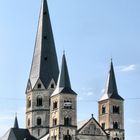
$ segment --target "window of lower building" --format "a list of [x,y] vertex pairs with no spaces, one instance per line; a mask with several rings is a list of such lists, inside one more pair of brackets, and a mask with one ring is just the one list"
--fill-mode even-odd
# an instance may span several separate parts
[[105,128],[105,123],[102,123],[101,125],[104,130]]
[[38,136],[40,136],[40,129],[38,129]]
[[57,140],[57,136],[53,136],[52,135],[51,140]]
[[37,120],[37,124],[39,127],[42,123],[42,121],[40,117],[38,117]]
[[64,135],[64,140],[72,140],[72,137],[69,135]]

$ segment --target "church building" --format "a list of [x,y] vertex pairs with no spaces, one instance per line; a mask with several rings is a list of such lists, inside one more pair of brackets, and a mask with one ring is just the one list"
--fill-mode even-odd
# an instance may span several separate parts
[[33,56],[29,78],[27,83],[26,94],[26,129],[20,129],[18,125],[17,117],[15,118],[15,122],[14,127],[9,130],[0,140],[125,140],[124,131],[124,99],[119,95],[115,78],[115,74],[113,64],[112,60],[111,62],[109,72],[104,94],[98,101],[98,119],[97,121],[92,114],[90,119],[85,121],[77,122],[77,98],[78,94],[72,88],[68,70],[68,66],[65,53],[63,53],[61,67],[59,72],[57,56],[51,23],[48,9],[47,0],[42,0],[37,32],[34,51]]

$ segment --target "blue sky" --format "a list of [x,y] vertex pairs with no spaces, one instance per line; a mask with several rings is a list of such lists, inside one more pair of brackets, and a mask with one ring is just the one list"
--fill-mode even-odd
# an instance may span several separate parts
[[[140,59],[139,55],[140,51],[140,1],[138,0],[70,0],[48,0],[49,7],[58,57],[60,65],[63,51],[65,49],[71,81],[73,89],[78,93],[78,120],[89,119],[93,113],[96,119],[98,115],[98,106],[97,102],[103,93],[102,92],[105,86],[111,57],[113,58],[119,94],[125,98],[125,120],[126,140],[140,139],[140,131],[139,127],[140,123],[140,113],[139,109],[140,105],[139,84],[140,84]],[[18,113],[19,123],[21,127],[25,127],[25,91],[30,69],[34,45],[40,7],[40,0],[26,0],[22,1],[16,0],[8,1],[10,0],[0,0],[0,62],[1,66],[0,71],[1,83],[0,101],[1,105],[0,108],[1,112],[0,115],[0,136],[2,136],[9,128],[13,126],[14,117],[16,112]]]

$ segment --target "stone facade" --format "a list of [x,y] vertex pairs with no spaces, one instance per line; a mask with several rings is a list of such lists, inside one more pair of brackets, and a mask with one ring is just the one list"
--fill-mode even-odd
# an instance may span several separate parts
[[[53,140],[53,136],[54,137],[58,138],[55,140],[63,140],[65,136],[71,136],[73,140],[75,140],[76,133],[77,127],[77,104],[76,95],[72,95],[67,93],[65,94],[59,94],[51,97],[51,102],[50,119],[50,140]],[[57,108],[56,106],[57,103]],[[54,122],[55,121],[57,122]]]
[[101,126],[105,129],[107,133],[109,133],[112,138],[116,138],[116,137],[120,139],[118,140],[123,140],[124,138],[124,113],[123,102],[122,100],[108,99],[109,100],[104,100],[99,102],[99,122]]

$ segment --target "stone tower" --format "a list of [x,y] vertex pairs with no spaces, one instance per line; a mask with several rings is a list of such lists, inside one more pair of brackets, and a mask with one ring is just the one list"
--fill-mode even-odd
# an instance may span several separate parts
[[99,103],[99,122],[102,127],[106,132],[110,134],[110,139],[113,140],[124,140],[124,108],[123,103],[124,99],[118,94],[117,85],[116,83],[114,70],[112,60],[111,62],[110,69],[104,94],[101,98],[98,103]]
[[77,127],[77,94],[72,90],[68,72],[66,60],[65,55],[64,53],[62,60],[62,65],[61,70],[58,81],[57,86],[55,90],[51,96],[51,101],[50,118],[50,140],[75,140]]
[[56,53],[54,40],[52,30],[49,14],[48,8],[46,0],[42,0],[41,7],[40,15],[39,17],[38,28],[37,32],[35,45],[32,63],[31,69],[27,86],[26,93],[26,126],[29,130],[31,134],[35,137],[39,139],[47,133],[48,133],[49,127],[50,101],[50,97],[54,90],[55,90],[58,77],[59,73],[57,57]]

